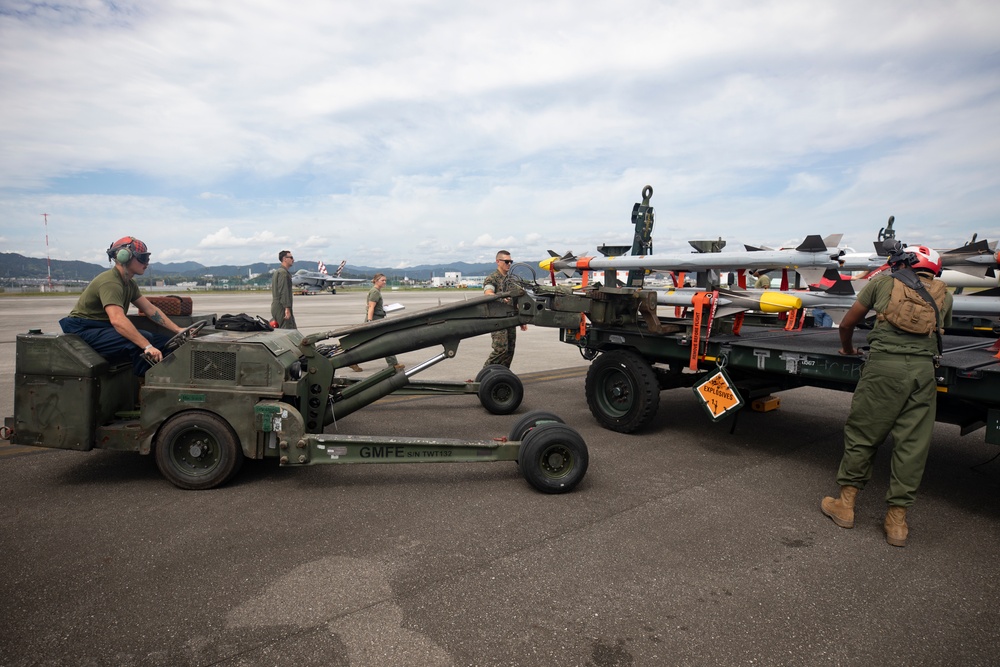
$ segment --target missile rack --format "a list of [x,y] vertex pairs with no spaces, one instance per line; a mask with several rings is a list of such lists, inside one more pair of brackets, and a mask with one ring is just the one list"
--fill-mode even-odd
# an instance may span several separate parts
[[[614,271],[606,271],[603,280],[573,292],[579,301],[571,305],[568,297],[553,302],[553,307],[576,307],[582,314],[578,325],[560,330],[560,341],[576,346],[591,363],[584,388],[590,412],[603,427],[620,432],[634,432],[645,428],[656,415],[661,390],[683,387],[697,388],[719,372],[724,375],[732,402],[720,401],[717,415],[707,406],[714,419],[736,413],[727,409],[803,385],[852,392],[860,377],[863,358],[841,356],[837,329],[802,328],[803,313],[790,313],[784,322],[772,314],[751,320],[740,315],[716,318],[710,282],[701,300],[688,309],[656,307],[655,291],[643,289],[643,272],[630,272],[627,284],[619,285]],[[945,335],[943,359],[938,370],[937,421],[959,425],[963,436],[984,427],[986,442],[1000,445],[1000,342],[993,338]],[[644,187],[642,202],[634,205],[631,219],[636,231],[632,255],[648,252],[654,217],[651,186]],[[608,250],[619,255],[628,248],[614,246]]]

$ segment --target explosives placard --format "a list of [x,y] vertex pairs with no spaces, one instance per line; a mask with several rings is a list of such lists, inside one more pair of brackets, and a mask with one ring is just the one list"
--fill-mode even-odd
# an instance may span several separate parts
[[714,422],[729,414],[738,411],[745,403],[723,368],[718,368],[693,386],[693,391]]

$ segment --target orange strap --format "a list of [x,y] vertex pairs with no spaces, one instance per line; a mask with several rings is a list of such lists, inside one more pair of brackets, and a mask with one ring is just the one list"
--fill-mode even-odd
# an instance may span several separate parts
[[711,305],[713,292],[699,292],[692,297],[693,315],[691,346],[689,361],[689,368],[692,370],[698,370],[698,359],[700,351],[701,331],[704,306]]
[[585,314],[581,312],[580,315],[580,326],[578,331],[575,336],[575,340],[579,340],[586,335],[586,318]]

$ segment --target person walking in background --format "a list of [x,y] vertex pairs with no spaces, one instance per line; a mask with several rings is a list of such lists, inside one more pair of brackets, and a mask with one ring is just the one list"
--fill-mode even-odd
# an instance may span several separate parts
[[[383,306],[383,299],[381,293],[381,288],[385,286],[387,280],[385,275],[381,273],[377,273],[373,278],[373,286],[367,295],[366,322],[370,322],[382,319],[386,317],[386,313]],[[385,358],[388,365],[393,367],[397,370],[402,370],[405,366],[399,363],[395,356],[389,356]]]
[[293,288],[290,269],[294,262],[294,258],[289,250],[281,250],[278,255],[281,266],[273,272],[271,287],[272,293],[271,316],[278,328],[287,329],[297,329],[292,308]]
[[[484,367],[494,364],[498,364],[510,368],[514,355],[516,339],[516,327],[509,328],[491,333],[492,341],[492,352],[485,362]],[[501,249],[496,255],[497,269],[484,280],[484,293],[488,295],[504,291],[504,284],[513,263],[510,252]],[[527,324],[521,324],[522,331],[527,330]]]

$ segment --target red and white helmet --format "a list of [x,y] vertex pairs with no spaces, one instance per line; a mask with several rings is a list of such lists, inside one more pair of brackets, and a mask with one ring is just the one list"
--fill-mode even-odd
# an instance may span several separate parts
[[936,276],[941,275],[942,265],[942,261],[939,253],[935,250],[923,245],[918,246],[910,246],[906,248],[907,252],[914,254],[915,260],[912,264],[912,269],[916,271],[921,270],[930,271]]

